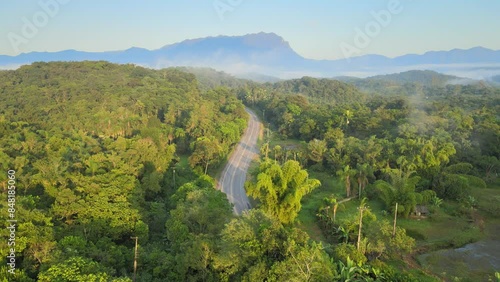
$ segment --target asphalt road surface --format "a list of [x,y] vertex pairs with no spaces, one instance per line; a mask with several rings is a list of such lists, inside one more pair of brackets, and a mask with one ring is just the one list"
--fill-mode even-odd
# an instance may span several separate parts
[[240,215],[245,211],[251,208],[249,201],[244,188],[244,184],[246,180],[248,170],[252,160],[258,157],[258,153],[257,142],[261,124],[254,112],[253,112],[247,108],[246,109],[250,117],[247,127],[242,138],[231,155],[224,169],[218,182],[219,189],[226,194],[228,199],[234,206],[233,210],[235,214]]

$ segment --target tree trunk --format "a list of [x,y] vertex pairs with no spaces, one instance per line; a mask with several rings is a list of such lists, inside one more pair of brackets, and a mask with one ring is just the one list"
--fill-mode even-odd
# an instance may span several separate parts
[[358,179],[358,191],[359,189],[358,195],[358,199],[361,199],[361,194],[362,188],[361,190],[362,186],[361,180]]
[[333,222],[335,225],[336,219],[336,214],[338,206],[337,202],[335,205],[334,203],[333,210]]
[[346,176],[345,184],[346,186],[346,193],[347,197],[350,197],[350,193],[351,195],[350,190],[351,190],[350,187],[350,177],[348,176]]
[[393,232],[392,236],[394,237],[396,233],[396,226],[397,216],[398,204],[397,202],[395,208],[394,223],[393,228]]
[[359,252],[360,246],[361,235],[362,227],[362,221],[364,208],[360,208],[360,218],[358,234],[357,245],[357,249]]

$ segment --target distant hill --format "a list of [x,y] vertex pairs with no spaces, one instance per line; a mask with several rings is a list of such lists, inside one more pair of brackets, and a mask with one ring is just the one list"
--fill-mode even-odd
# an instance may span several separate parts
[[325,79],[320,79],[309,77],[302,77],[304,78],[288,80],[271,84],[267,84],[268,87],[275,91],[282,93],[299,94],[309,98],[309,100],[317,102],[325,102],[337,104],[345,104],[362,101],[365,96],[354,86],[337,80]]
[[70,61],[103,60],[115,63],[130,63],[153,68],[162,68],[175,66],[208,67],[224,71],[233,75],[266,81],[273,77],[284,79],[295,78],[306,76],[319,77],[327,77],[347,75],[354,73],[364,77],[413,70],[419,70],[428,69],[445,73],[450,72],[476,73],[484,75],[481,71],[488,68],[488,75],[500,75],[500,51],[478,47],[466,50],[456,49],[448,51],[433,51],[420,55],[412,54],[393,58],[377,55],[368,55],[346,59],[332,60],[315,60],[304,58],[293,50],[288,42],[281,37],[273,33],[261,33],[238,36],[221,36],[192,39],[165,46],[156,50],[150,50],[134,47],[123,51],[101,52],[84,52],[72,50],[67,50],[59,52],[34,52],[21,54],[17,56],[0,56],[0,68],[8,68],[39,61]]
[[482,47],[475,47],[467,50],[461,49],[455,49],[448,51],[429,51],[422,55],[412,54],[401,56],[396,58],[399,65],[435,64],[454,64],[458,63],[463,64],[474,64],[479,63],[494,62],[498,63],[500,58],[499,55],[500,51],[495,51]]
[[253,80],[251,81],[263,83],[267,82],[271,82],[272,83],[281,81],[283,80],[279,78],[274,76],[267,75],[256,73],[249,73],[245,74],[240,74],[236,76],[243,79]]
[[353,85],[364,93],[382,95],[422,95],[432,89],[447,89],[453,85],[468,86],[482,88],[495,86],[495,82],[490,79],[488,83],[482,80],[476,80],[449,75],[427,70],[424,71],[416,70],[406,72],[384,75],[375,76],[366,78],[358,78],[345,76],[343,77],[335,77],[334,79]]
[[215,70],[211,68],[183,67],[177,67],[178,70],[189,73],[195,75],[199,84],[200,88],[205,90],[210,89],[217,87],[223,86],[231,88],[237,88],[243,86],[250,81],[244,79],[238,78],[224,72]]
[[432,86],[439,86],[444,85],[452,81],[460,80],[462,78],[454,76],[442,74],[434,71],[426,70],[423,71],[419,70],[413,70],[394,74],[392,74],[373,76],[366,79],[373,80],[379,80],[397,83],[403,84],[406,83],[418,83],[423,85]]
[[373,84],[390,85],[401,85],[406,84],[417,83],[421,85],[432,86],[441,86],[458,81],[463,80],[467,80],[472,81],[469,79],[465,79],[457,76],[447,75],[433,71],[427,70],[411,70],[403,72],[390,74],[373,76],[365,78],[360,78],[349,76],[342,76],[334,77],[333,79],[349,83],[356,84],[365,83],[368,81]]

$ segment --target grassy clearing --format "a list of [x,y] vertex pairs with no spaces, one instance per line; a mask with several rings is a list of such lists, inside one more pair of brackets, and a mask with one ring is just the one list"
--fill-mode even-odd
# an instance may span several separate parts
[[[494,188],[475,190],[473,196],[478,200],[478,210],[468,210],[459,203],[453,202],[445,202],[440,208],[431,208],[432,212],[428,219],[398,218],[398,226],[405,228],[408,234],[416,239],[418,248],[420,252],[459,247],[482,239],[487,236],[483,230],[484,225],[483,218],[487,222],[491,219],[498,218],[500,214],[500,189]],[[316,215],[318,209],[323,203],[323,199],[332,195],[345,195],[342,183],[327,173],[311,171],[310,177],[319,179],[323,184],[310,194],[304,197],[302,204],[302,209],[299,215],[299,219],[306,231],[316,234],[318,229]],[[384,204],[379,199],[369,199],[368,205],[372,213],[379,219],[393,220],[393,215],[385,210]],[[337,220],[346,219],[356,214],[359,203],[358,198],[340,205],[337,214]],[[316,238],[322,236],[316,235]]]
[[323,199],[330,196],[334,195],[340,198],[343,198],[345,193],[341,184],[337,179],[325,172],[309,171],[309,177],[320,180],[321,186],[317,188],[303,198],[302,203],[302,208],[298,215],[299,225],[300,228],[307,232],[312,239],[325,242],[326,241],[318,224],[316,215],[319,209],[323,204]]
[[[494,270],[486,257],[498,255],[498,235],[500,231],[500,190],[497,185],[486,189],[477,189],[472,191],[472,196],[476,198],[478,206],[476,210],[466,209],[458,203],[445,203],[442,208],[436,211],[433,217],[428,221],[419,223],[411,222],[402,223],[409,232],[417,232],[425,237],[418,241],[423,250],[428,251],[417,258],[425,270],[430,271],[438,275],[443,279],[455,281],[495,281]],[[481,245],[485,244],[490,246],[480,249],[476,249],[463,253],[455,251],[456,248],[476,241],[481,241]],[[467,247],[481,248],[474,244]]]
[[490,280],[494,278],[494,270],[488,270],[485,263],[482,268],[481,265],[472,265],[473,263],[460,256],[449,251],[444,250],[442,251],[434,252],[421,257],[423,261],[422,263],[425,270],[436,274],[444,280],[449,281],[497,281],[495,280]]
[[[465,208],[461,203],[445,201],[440,208],[430,206],[431,214],[427,219],[398,218],[398,226],[405,228],[408,234],[416,239],[416,250],[414,254],[409,256],[403,261],[391,261],[387,263],[398,269],[405,270],[411,273],[420,281],[441,281],[429,275],[436,275],[442,279],[452,278],[456,281],[486,281],[494,275],[493,270],[483,269],[472,270],[459,259],[436,254],[432,251],[458,248],[470,243],[476,242],[485,239],[497,239],[500,232],[500,188],[496,186],[485,189],[477,189],[472,192],[472,196],[477,200],[477,209]],[[318,209],[323,203],[323,199],[333,194],[344,197],[345,192],[342,184],[339,180],[325,172],[310,170],[310,176],[318,179],[322,182],[322,186],[303,198],[302,209],[299,215],[300,227],[308,233],[314,240],[326,241],[318,225],[316,215]],[[358,214],[359,199],[354,199],[340,205],[337,214],[337,220],[351,219]],[[377,199],[370,199],[367,204],[372,212],[379,220],[384,219],[392,222],[393,214],[387,212],[383,203]],[[417,256],[424,253],[430,254],[425,261],[417,260]]]
[[271,151],[277,144],[283,148],[288,147],[293,147],[302,146],[303,144],[303,142],[298,140],[292,139],[290,139],[282,140],[274,138],[270,138],[272,139],[269,141]]
[[500,184],[494,186],[484,189],[476,189],[472,190],[472,196],[477,200],[478,204],[478,210],[484,217],[489,218],[500,218]]
[[179,161],[176,165],[176,167],[189,168],[188,156],[186,155],[180,155],[179,157]]
[[[417,239],[418,246],[424,251],[428,251],[449,248],[456,248],[492,236],[500,228],[495,228],[498,224],[498,219],[500,216],[500,189],[496,188],[477,189],[472,192],[473,197],[475,197],[478,205],[477,209],[464,208],[462,204],[454,202],[445,202],[441,207],[434,210],[429,219],[423,220],[403,219],[399,220],[399,225],[407,230],[408,234]],[[493,228],[494,231],[487,232]]]
[[439,249],[460,247],[466,244],[477,241],[483,238],[484,236],[479,227],[470,222],[467,218],[452,216],[443,212],[442,210],[437,210],[431,218],[423,220],[407,219],[400,219],[398,223],[402,227],[406,229],[408,234],[417,240],[417,246],[421,251],[430,251]]

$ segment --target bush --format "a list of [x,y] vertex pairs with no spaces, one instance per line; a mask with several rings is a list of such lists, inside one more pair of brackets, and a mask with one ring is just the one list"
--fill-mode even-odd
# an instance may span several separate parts
[[342,244],[337,245],[336,249],[335,247],[334,255],[336,259],[342,261],[343,263],[347,263],[347,259],[349,258],[353,260],[356,264],[364,264],[367,260],[367,259],[362,253],[358,251],[354,245],[346,243],[342,243]]
[[431,201],[435,198],[437,198],[436,192],[432,190],[424,190],[426,191],[422,191],[420,194],[422,197],[422,203],[420,204],[427,204],[431,203]]

